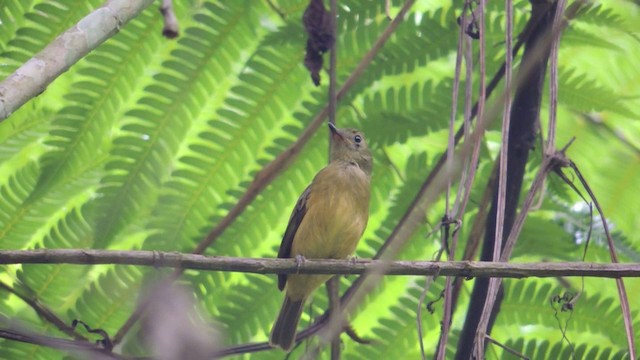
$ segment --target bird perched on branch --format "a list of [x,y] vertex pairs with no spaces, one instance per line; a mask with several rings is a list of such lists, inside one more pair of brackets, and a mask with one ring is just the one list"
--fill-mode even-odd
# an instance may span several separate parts
[[[329,165],[319,171],[311,183],[299,198],[289,220],[278,254],[278,258],[296,258],[299,262],[302,258],[319,259],[343,259],[349,257],[354,252],[368,221],[370,190],[370,178],[372,170],[372,157],[362,133],[353,129],[338,129],[333,124],[329,124],[332,139]],[[293,275],[279,274],[278,279],[278,286],[280,290],[286,289],[285,299],[271,333],[269,342],[273,347],[278,346],[286,351],[290,351],[295,341],[296,330],[306,298],[317,288],[330,279],[331,275]]]

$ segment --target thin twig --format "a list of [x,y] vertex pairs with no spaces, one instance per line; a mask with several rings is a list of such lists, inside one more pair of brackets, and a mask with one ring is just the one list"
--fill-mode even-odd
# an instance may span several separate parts
[[[327,283],[327,287],[328,293],[330,314],[334,314],[331,316],[337,316],[340,312],[340,299],[339,294],[340,280],[338,276],[333,276]],[[341,343],[339,334],[332,339],[331,340],[331,360],[340,360],[340,347]]]
[[[465,61],[465,106],[463,130],[465,141],[468,141],[469,137],[471,118],[472,88],[472,68],[470,56],[471,48],[471,42],[466,34],[467,24],[471,20],[467,19],[467,12],[471,12],[470,1],[465,1],[460,18],[458,42],[452,100],[452,107],[449,125],[449,137],[447,151],[448,162],[452,165],[455,146],[454,125],[458,101],[458,91],[460,79],[461,65],[463,54]],[[452,316],[452,304],[451,299],[453,278],[448,277],[445,284],[444,295],[445,302],[439,343],[436,355],[436,360],[443,360]],[[451,183],[449,182],[447,186],[445,213],[448,220],[461,219],[460,205],[464,202],[463,198],[470,193],[471,183],[466,181],[466,175],[472,160],[465,163],[459,182],[457,195],[452,209],[449,208],[449,198]],[[449,261],[454,261],[459,231],[453,231],[450,249],[448,249]],[[426,359],[422,342],[422,335],[420,339],[422,359]],[[419,325],[421,323],[421,310],[418,314]],[[422,307],[422,302],[419,302],[419,311]],[[425,288],[423,295],[427,293]]]
[[505,211],[507,179],[507,160],[509,156],[509,139],[511,107],[512,69],[512,64],[513,58],[512,54],[513,8],[512,0],[505,0],[506,33],[505,40],[506,51],[505,52],[505,85],[504,94],[505,100],[503,104],[503,116],[501,138],[502,136],[499,161],[497,209],[496,216],[496,226],[493,253],[493,260],[498,261],[502,250]]
[[286,20],[286,14],[273,3],[272,0],[265,0],[267,4],[283,21]]
[[583,113],[581,114],[583,118],[591,123],[596,125],[618,139],[623,144],[632,151],[633,151],[636,156],[640,156],[640,147],[639,147],[631,141],[628,138],[623,132],[617,129],[613,128],[602,119],[599,115]]
[[329,112],[328,114],[329,122],[335,125],[336,123],[336,110],[337,106],[336,91],[337,56],[336,55],[338,34],[337,33],[337,0],[330,0],[330,19],[332,32],[335,40],[333,46],[331,49],[330,54],[329,80],[328,99]]
[[[549,55],[544,55],[545,49],[549,48],[551,35],[544,35],[536,46],[528,51],[529,55],[525,54],[525,58],[520,67],[519,75],[517,83],[528,77],[534,66],[539,60]],[[531,19],[525,28],[520,39],[528,39],[535,33],[541,32],[536,29],[545,17],[548,8],[554,5],[541,3],[542,7],[536,8],[534,5],[534,11]],[[484,309],[493,307],[497,297],[489,295],[482,297],[492,304],[484,304]],[[482,341],[484,331],[478,329],[476,340]],[[466,355],[458,353],[458,358],[464,358]],[[555,30],[560,31],[566,26],[566,22],[562,27]],[[501,257],[506,258],[505,249]],[[509,246],[508,242],[514,239],[508,239],[505,246]],[[534,61],[527,60],[526,58],[533,59],[539,59]],[[489,280],[495,284],[496,280]],[[481,356],[477,352],[475,356]],[[487,313],[479,312],[484,315]],[[457,350],[461,351],[460,346]],[[510,233],[513,234],[513,228]]]
[[[569,324],[569,322],[573,314],[572,310],[574,301],[573,296],[568,297],[566,293],[564,296],[555,295],[549,300],[551,306],[554,310],[554,318],[556,319],[557,323],[562,335],[562,341],[566,341],[569,346],[571,350],[571,358],[575,360],[575,346],[570,340],[567,335],[567,331]],[[558,315],[558,311],[563,312],[569,311],[569,316],[563,326],[563,323]],[[557,308],[555,304],[557,301],[560,305],[560,309]],[[568,304],[572,304],[570,308],[566,307]],[[584,277],[583,282],[584,284]]]
[[518,357],[525,360],[529,360],[529,357],[525,356],[525,355],[514,350],[508,347],[492,338],[488,335],[485,335],[485,339],[490,342],[496,345],[505,350],[505,351]]
[[392,18],[390,14],[390,9],[391,5],[390,4],[391,0],[385,0],[385,13],[387,20],[392,20]]
[[[456,141],[455,140],[455,122],[457,111],[460,80],[461,69],[463,53],[463,40],[465,36],[465,32],[467,19],[466,14],[466,9],[468,6],[468,2],[465,2],[462,14],[460,18],[461,20],[456,53],[456,57],[452,93],[451,111],[449,119],[449,127],[445,169],[451,173],[453,169],[454,153]],[[446,217],[452,218],[450,201],[451,185],[453,179],[448,179],[445,194],[445,211]]]
[[559,48],[564,11],[566,4],[566,0],[558,0],[557,9],[554,18],[552,28],[552,35],[550,53],[550,73],[549,86],[550,96],[549,121],[547,139],[545,150],[548,153],[555,152],[557,107],[558,93],[558,52]]
[[64,351],[72,355],[80,356],[80,358],[87,358],[99,360],[124,360],[128,358],[119,355],[103,349],[95,345],[83,340],[72,340],[52,337],[31,332],[23,329],[8,328],[0,329],[0,338],[19,342],[38,345],[60,350]]
[[[417,315],[417,326],[418,336],[421,354],[422,359],[425,360],[426,358],[426,354],[424,349],[422,321],[422,310],[424,306],[424,301],[431,285],[435,280],[439,274],[435,274],[432,276],[427,276],[425,279],[425,283],[420,297],[418,302]],[[441,246],[435,257],[435,261],[437,262],[441,261],[441,257],[446,248]]]
[[[336,79],[337,67],[337,40],[338,36],[337,29],[337,0],[330,0],[330,23],[331,31],[335,40],[332,48],[330,52],[329,83],[328,95],[329,111],[329,122],[336,125],[336,112],[337,106],[336,89],[337,77]],[[339,299],[339,278],[334,276],[328,283],[329,301],[330,316],[334,317],[339,316],[341,307]],[[331,360],[340,360],[340,332],[338,334],[329,340],[331,341]],[[329,143],[331,144],[333,137],[329,134]]]
[[66,323],[51,310],[39,302],[36,298],[32,298],[26,295],[1,281],[0,282],[0,287],[10,293],[18,297],[30,307],[43,319],[54,325],[60,331],[78,340],[88,341],[87,339],[75,331],[75,329]]
[[[503,233],[505,229],[505,214],[507,190],[507,177],[508,171],[507,167],[509,155],[511,105],[512,99],[512,65],[513,59],[512,50],[513,28],[513,5],[512,0],[505,0],[505,15],[506,19],[505,40],[505,82],[502,123],[501,138],[501,144],[498,171],[498,191],[496,209],[495,235],[493,241],[493,261],[498,261],[501,256],[503,240]],[[484,348],[484,341],[493,310],[493,301],[485,301],[484,306],[476,332],[475,353],[477,358],[483,358],[485,353]],[[494,279],[490,279],[487,291],[487,299],[493,299],[497,297],[500,285],[500,283]]]
[[422,360],[426,360],[426,354],[424,346],[424,338],[422,322],[423,321],[422,312],[424,306],[424,302],[429,289],[434,279],[435,278],[431,276],[427,276],[425,279],[425,283],[419,299],[416,313],[417,329],[418,335],[418,339],[420,350]]
[[[521,210],[513,224],[501,255],[500,262],[506,262],[510,258],[512,250],[515,244],[515,240],[520,233],[521,228],[538,191],[541,189],[544,179],[551,170],[551,160],[545,157],[539,171],[523,204]],[[492,310],[494,307],[498,290],[501,285],[500,279],[493,278],[489,280],[489,289],[494,291],[488,291],[480,321],[476,331],[476,338],[473,351],[476,357],[484,358],[484,341],[487,334],[487,329],[490,319]]]
[[[623,279],[617,277],[616,282],[620,300],[620,304],[622,309],[629,350],[630,358],[635,359],[636,357],[636,352],[633,326],[630,308],[626,291]],[[595,195],[577,167],[572,161],[569,161],[571,167],[578,177],[580,181],[592,200],[600,216],[604,231],[606,235],[611,259],[613,263],[618,263],[617,255],[615,250],[615,246],[603,211]]]

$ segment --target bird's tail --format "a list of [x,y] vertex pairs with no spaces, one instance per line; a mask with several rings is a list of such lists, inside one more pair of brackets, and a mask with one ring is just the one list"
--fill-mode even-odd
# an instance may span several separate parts
[[285,296],[285,299],[283,303],[279,314],[271,332],[270,338],[269,342],[271,346],[278,346],[287,352],[291,350],[294,344],[296,331],[299,320],[300,319],[305,299],[296,300],[292,300],[289,296]]

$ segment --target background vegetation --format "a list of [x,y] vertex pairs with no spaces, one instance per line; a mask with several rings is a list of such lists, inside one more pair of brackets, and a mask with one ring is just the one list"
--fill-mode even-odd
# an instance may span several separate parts
[[[316,89],[303,65],[305,38],[301,20],[306,0],[242,1],[186,0],[173,3],[182,33],[175,41],[161,37],[162,18],[153,5],[0,125],[0,249],[68,248],[131,249],[190,252],[228,212],[260,170],[293,143],[326,102],[327,73],[322,73],[322,85]],[[337,125],[363,129],[375,154],[370,221],[356,255],[369,259],[389,235],[446,145],[461,1],[420,1],[337,107]],[[640,8],[627,0],[588,3],[564,32],[559,57],[558,146],[576,138],[567,155],[578,165],[601,202],[622,261],[640,262],[639,214],[640,192]],[[576,358],[601,359],[625,358],[627,347],[615,284],[612,280],[570,278],[505,280],[505,298],[491,337],[535,359],[567,358],[572,350],[560,329],[575,348]],[[133,311],[143,284],[166,273],[162,270],[127,266],[22,265],[0,267],[0,314],[36,332],[58,337],[67,337],[16,294],[37,301],[66,322],[79,319],[114,336]],[[322,126],[288,168],[263,190],[204,254],[245,257],[274,257],[294,202],[313,176],[327,161],[327,134]],[[202,309],[201,317],[223,329],[225,345],[266,340],[282,298],[273,276],[188,271],[181,277]],[[365,346],[343,336],[345,359],[420,358],[415,316],[424,279],[417,277],[387,277],[359,308],[351,323],[358,334],[374,342]],[[0,0],[0,77],[4,78],[100,4],[102,0]],[[580,261],[590,221],[586,206],[563,182],[551,177],[538,209],[531,213],[515,251],[513,261]],[[388,24],[383,1],[341,0],[338,21],[338,84],[343,82]],[[500,126],[497,120],[483,139],[478,176],[462,226],[462,250],[499,146]],[[444,201],[433,204],[401,255],[401,259],[429,260],[440,247],[439,235],[428,235],[443,217]],[[489,1],[487,17],[487,71],[492,76],[504,59],[504,3]],[[0,359],[63,359],[65,353],[41,346],[0,339]],[[434,303],[435,313],[422,312],[426,354],[435,352],[442,314],[442,302]],[[596,222],[586,260],[608,262],[610,258],[601,228]],[[466,281],[454,319],[449,349],[453,352],[473,281]],[[585,289],[572,312],[556,314],[550,297],[581,290]],[[640,333],[639,280],[626,279],[636,334]],[[327,307],[325,291],[318,291],[302,320],[304,326]],[[530,14],[529,1],[514,1],[515,34],[520,33]],[[144,354],[137,336],[128,336],[119,350],[128,354]],[[438,278],[427,294],[427,301],[437,300],[445,281]],[[540,161],[540,146],[535,149],[526,181],[531,181]],[[254,358],[282,358],[284,353],[274,350],[249,355]],[[511,358],[499,348],[488,346],[488,358]],[[543,129],[548,114],[546,97],[541,114]],[[345,289],[354,278],[342,278],[341,285]],[[393,0],[391,15],[403,4]],[[294,358],[305,352],[301,345]]]

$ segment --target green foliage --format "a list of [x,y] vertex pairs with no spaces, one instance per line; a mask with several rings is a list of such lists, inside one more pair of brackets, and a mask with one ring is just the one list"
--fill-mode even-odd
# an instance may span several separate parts
[[[567,342],[556,342],[533,340],[525,341],[521,339],[511,340],[504,345],[519,353],[524,354],[530,359],[563,359],[568,358],[602,360],[617,359],[615,360],[629,359],[628,353],[621,351],[616,351],[610,348],[591,343],[581,343],[569,345]],[[501,359],[520,359],[521,357],[504,352]]]
[[[582,333],[585,340],[589,337],[599,337],[601,343],[608,343],[620,350],[625,348],[626,342],[623,322],[615,294],[603,295],[596,293],[592,296],[588,292],[579,294],[578,290],[566,289],[549,282],[533,282],[516,280],[505,282],[505,300],[502,304],[506,311],[501,314],[499,322],[503,324],[517,324],[521,326],[534,326],[547,331],[546,338],[559,340],[563,337],[561,331],[564,330],[569,340],[579,340]],[[574,301],[572,310],[562,310],[562,305],[567,301],[553,301],[566,295]],[[528,311],[516,311],[524,308]],[[604,323],[601,319],[607,319]]]
[[[303,64],[306,39],[301,21],[307,0],[241,1],[192,0],[173,2],[182,34],[175,41],[161,37],[162,18],[155,7],[148,9],[57,79],[47,89],[0,124],[0,249],[75,248],[137,249],[191,252],[248,190],[259,171],[288,148],[326,104],[329,74],[323,70],[321,87],[314,87]],[[375,154],[369,223],[356,255],[372,258],[406,212],[446,145],[451,108],[460,5],[419,1],[338,104],[337,125],[362,128]],[[560,147],[576,135],[577,139],[567,152],[592,186],[615,233],[614,241],[624,261],[640,259],[637,207],[640,193],[637,120],[640,113],[638,14],[628,10],[632,3],[624,1],[584,5],[563,35],[560,49],[558,135]],[[510,347],[535,359],[559,358],[610,359],[628,358],[617,293],[611,280],[585,279],[584,291],[572,312],[555,314],[549,299],[565,292],[555,280],[529,279],[506,282],[505,299],[492,334]],[[130,266],[48,265],[0,266],[0,280],[50,310],[68,324],[77,318],[114,336],[135,309],[141,289],[169,272]],[[417,308],[422,307],[423,340],[428,357],[435,353],[442,319],[444,277],[433,282],[424,302],[433,302],[433,314],[418,304],[425,278],[387,277],[366,297],[350,318],[355,331],[373,344],[358,344],[343,335],[343,356],[348,359],[419,358]],[[274,258],[295,200],[327,160],[326,128],[322,126],[285,170],[271,182],[206,251],[207,255]],[[282,298],[273,276],[222,272],[187,271],[180,280],[191,287],[206,320],[226,333],[225,346],[266,340]],[[0,71],[3,79],[104,1],[98,0],[68,1],[0,0]],[[581,199],[554,175],[549,181],[539,210],[532,212],[513,254],[516,261],[579,261],[588,224]],[[339,86],[345,82],[388,25],[383,1],[340,0],[337,52]],[[444,197],[437,199],[398,256],[410,260],[432,260],[440,245],[437,221],[443,217]],[[67,337],[17,297],[0,288],[0,330],[9,318],[36,332],[57,337]],[[458,258],[462,252],[498,147],[492,130],[483,140],[478,176],[462,224]],[[487,79],[498,69],[504,58],[504,5],[489,1],[487,9]],[[0,339],[0,358],[62,359],[65,353],[39,346]],[[464,280],[445,357],[453,358],[472,282]],[[596,218],[588,260],[608,261],[607,246]],[[302,324],[309,324],[328,307],[325,291],[319,290],[305,309]],[[522,30],[530,14],[530,2],[515,1],[515,32]],[[139,335],[126,337],[123,353],[145,355]],[[525,192],[540,162],[539,147],[528,168]],[[273,350],[250,355],[256,358],[283,358],[283,352]],[[464,78],[457,106],[456,126],[462,122]],[[313,338],[295,350],[294,358],[319,342]],[[625,280],[629,295],[640,291],[638,280]],[[490,347],[487,357],[510,358],[507,353]],[[639,331],[638,305],[631,300],[635,330]],[[563,280],[574,291],[582,286],[580,279]],[[477,98],[478,66],[474,63],[474,94]],[[541,111],[542,129],[546,128],[546,98]],[[340,278],[343,292],[355,277]],[[391,13],[394,17],[402,2],[393,0]],[[562,340],[561,326],[574,347]],[[477,44],[474,40],[474,60],[478,59]]]

